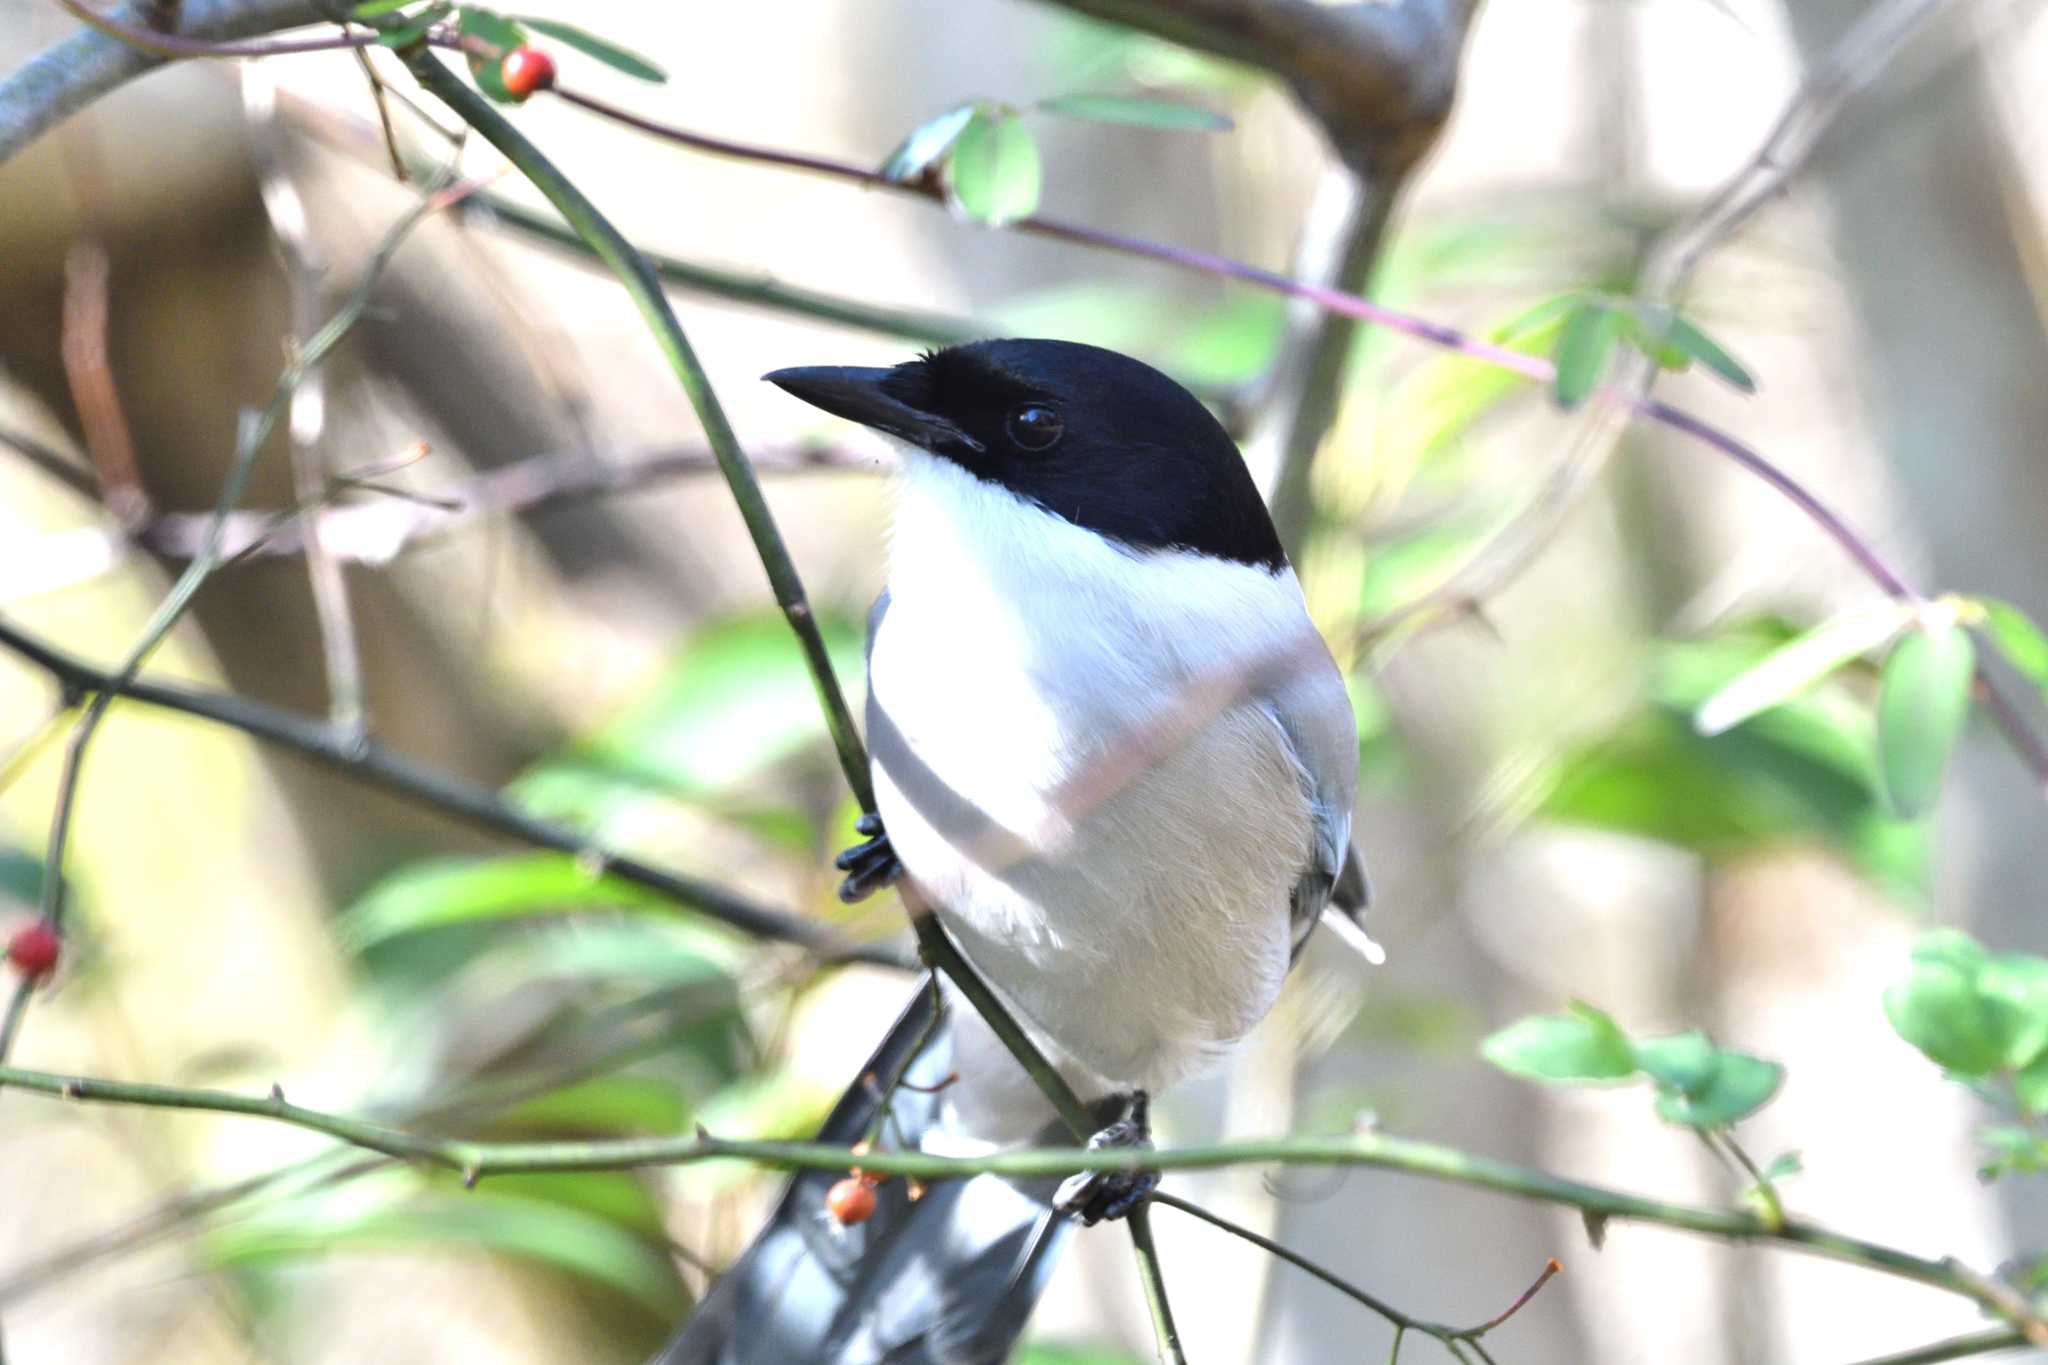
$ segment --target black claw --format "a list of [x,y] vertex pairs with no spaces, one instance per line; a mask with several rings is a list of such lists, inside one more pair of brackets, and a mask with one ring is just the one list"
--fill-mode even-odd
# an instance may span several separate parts
[[902,870],[878,815],[866,814],[857,821],[856,829],[871,838],[840,853],[835,860],[835,867],[848,874],[838,888],[839,899],[849,904],[862,900],[878,889],[892,883],[900,877]]
[[[1064,1182],[1055,1195],[1055,1210],[1079,1218],[1086,1226],[1124,1218],[1148,1198],[1161,1181],[1157,1171],[1133,1170],[1127,1171],[1080,1173]],[[1087,1144],[1090,1150],[1150,1148],[1149,1101],[1143,1090],[1132,1093],[1126,1115],[1094,1134]]]

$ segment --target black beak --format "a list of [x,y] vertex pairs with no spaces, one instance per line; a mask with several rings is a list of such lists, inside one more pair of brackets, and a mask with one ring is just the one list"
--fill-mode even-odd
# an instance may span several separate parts
[[823,410],[935,452],[963,447],[979,453],[984,446],[945,418],[926,413],[889,395],[882,384],[894,372],[881,368],[817,366],[781,369],[763,377],[796,397]]

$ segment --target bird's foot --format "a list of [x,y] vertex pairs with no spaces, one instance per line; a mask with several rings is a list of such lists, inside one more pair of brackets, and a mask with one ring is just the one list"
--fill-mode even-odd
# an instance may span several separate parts
[[904,872],[878,815],[865,813],[856,823],[857,832],[871,837],[839,854],[834,865],[847,874],[838,890],[839,899],[848,904],[859,902],[883,887],[894,883]]
[[[1078,1217],[1086,1225],[1124,1218],[1149,1197],[1160,1181],[1160,1173],[1148,1169],[1078,1173],[1062,1183],[1055,1195],[1054,1206],[1058,1212]],[[1149,1098],[1144,1091],[1133,1091],[1125,1115],[1092,1136],[1087,1143],[1089,1150],[1116,1149],[1150,1149],[1152,1145],[1149,1127]]]

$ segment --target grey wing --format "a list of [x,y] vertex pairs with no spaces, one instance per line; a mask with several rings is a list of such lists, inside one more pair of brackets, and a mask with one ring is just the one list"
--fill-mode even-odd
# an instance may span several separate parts
[[871,664],[876,639],[890,603],[890,594],[885,587],[873,604],[868,615],[864,660]]
[[1358,749],[1354,716],[1341,674],[1326,653],[1312,665],[1293,673],[1265,699],[1289,741],[1305,778],[1312,819],[1312,837],[1308,863],[1293,892],[1292,913],[1297,954],[1310,929],[1332,908],[1353,928],[1361,920],[1370,895],[1363,864],[1351,837],[1356,788]]

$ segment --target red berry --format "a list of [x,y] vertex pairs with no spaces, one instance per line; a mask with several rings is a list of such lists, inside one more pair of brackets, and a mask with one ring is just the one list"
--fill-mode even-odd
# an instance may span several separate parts
[[552,88],[556,81],[556,68],[553,58],[545,51],[528,46],[521,46],[506,54],[500,64],[500,79],[508,91],[517,99],[522,101],[537,91]]
[[873,1215],[877,1202],[873,1187],[862,1177],[849,1176],[833,1185],[826,1195],[826,1207],[831,1214],[842,1226],[863,1223]]
[[59,961],[61,942],[57,933],[46,924],[35,923],[18,930],[9,941],[7,956],[23,975],[32,980],[41,978],[51,972]]

